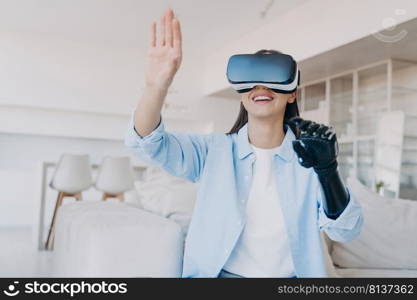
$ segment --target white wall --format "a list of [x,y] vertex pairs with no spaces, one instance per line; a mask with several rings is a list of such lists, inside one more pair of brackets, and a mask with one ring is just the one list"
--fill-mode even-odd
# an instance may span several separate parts
[[[123,136],[125,123],[138,100],[143,86],[144,58],[137,48],[82,40],[77,41],[50,34],[15,32],[0,32],[0,81],[2,85],[0,92],[0,106],[1,112],[0,131],[25,133],[108,138],[112,139]],[[171,102],[187,106],[194,105],[197,99],[201,98],[200,85],[202,84],[193,71],[200,66],[188,56],[184,61],[167,99],[167,103]],[[186,128],[182,120],[186,115],[173,115],[167,110],[166,115],[172,129]],[[206,124],[201,124],[196,117],[192,126],[198,131],[204,131]]]
[[[143,58],[135,48],[82,40],[68,40],[57,35],[36,33],[14,32],[0,32],[0,79],[2,83],[0,92],[0,179],[2,190],[2,198],[0,202],[0,226],[28,226],[34,223],[33,209],[38,198],[37,164],[42,161],[57,161],[62,153],[89,153],[93,162],[99,163],[105,155],[131,155],[130,151],[123,145],[123,139],[130,115],[140,95],[143,79]],[[237,114],[233,109],[238,106],[238,102],[219,99],[204,99],[201,95],[201,81],[195,73],[203,62],[197,62],[186,56],[166,102],[187,106],[190,112],[186,115],[164,112],[164,120],[168,130],[199,132],[204,133],[214,129],[224,131],[228,130]],[[57,193],[49,189],[47,195],[47,221],[50,216]],[[92,189],[86,195],[86,199],[96,199],[101,195]]]
[[131,108],[138,97],[142,73],[141,59],[135,49],[121,48],[114,45],[82,42],[64,39],[57,36],[43,34],[2,32],[0,36],[0,61],[1,67],[0,80],[3,84],[0,94],[0,103],[5,104],[35,105],[41,107],[112,113],[124,113]]

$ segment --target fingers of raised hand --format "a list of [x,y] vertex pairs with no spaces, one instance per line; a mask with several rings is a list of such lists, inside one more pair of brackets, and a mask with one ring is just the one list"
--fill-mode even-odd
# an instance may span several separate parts
[[151,32],[150,47],[156,47],[156,22],[152,22],[151,27]]
[[165,44],[165,27],[166,17],[165,19],[166,14],[165,13],[162,17],[161,15],[160,22],[159,30],[160,32],[160,39],[159,44],[160,46],[164,46]]
[[[172,9],[168,9],[160,18],[159,25],[159,31],[160,35],[159,40],[159,46],[164,47],[164,46],[173,47],[178,46],[178,41],[181,41],[181,34],[178,19],[175,18],[174,13]],[[151,47],[156,47],[157,43],[156,32],[156,23],[153,23],[151,27]]]
[[177,55],[181,56],[182,54],[182,43],[181,28],[180,21],[176,18],[174,18],[173,22],[172,20],[173,39],[173,46],[176,51]]
[[181,50],[182,40],[181,29],[179,20],[176,18],[174,18],[173,21],[173,45],[174,49],[177,49],[181,54],[182,48]]
[[166,33],[165,40],[165,45],[169,47],[172,47],[173,45],[173,27],[172,29],[173,21],[173,12],[170,8],[166,13],[165,18],[165,35]]

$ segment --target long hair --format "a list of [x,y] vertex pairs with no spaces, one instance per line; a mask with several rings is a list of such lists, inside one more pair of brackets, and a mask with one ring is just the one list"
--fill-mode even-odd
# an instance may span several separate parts
[[[240,105],[240,109],[238,117],[230,131],[226,134],[230,134],[237,133],[248,121],[248,113],[241,101]],[[290,125],[289,126],[295,134],[297,129],[293,128],[293,124],[289,123],[288,122],[289,119],[296,116],[300,116],[297,103],[297,99],[292,103],[287,103],[286,106],[284,116],[284,124]],[[267,50],[263,49],[256,52],[255,54],[279,54],[282,53],[276,50]]]

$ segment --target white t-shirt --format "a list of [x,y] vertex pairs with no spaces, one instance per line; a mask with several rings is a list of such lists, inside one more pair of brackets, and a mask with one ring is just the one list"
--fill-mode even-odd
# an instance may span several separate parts
[[223,269],[230,272],[246,277],[290,277],[295,276],[293,263],[290,251],[285,224],[276,188],[276,181],[273,170],[273,154],[279,147],[268,149],[258,148],[252,145],[256,156],[253,172],[252,182],[246,209],[246,224],[232,252]]

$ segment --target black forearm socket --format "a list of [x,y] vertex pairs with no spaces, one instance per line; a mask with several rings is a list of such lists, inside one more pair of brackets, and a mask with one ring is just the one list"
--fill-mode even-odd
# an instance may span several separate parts
[[343,211],[346,207],[349,202],[349,193],[345,186],[341,177],[337,169],[337,165],[334,167],[329,169],[323,170],[316,170],[320,182],[324,192],[325,200],[323,203],[323,208],[325,213],[328,217],[332,219],[336,219]]

